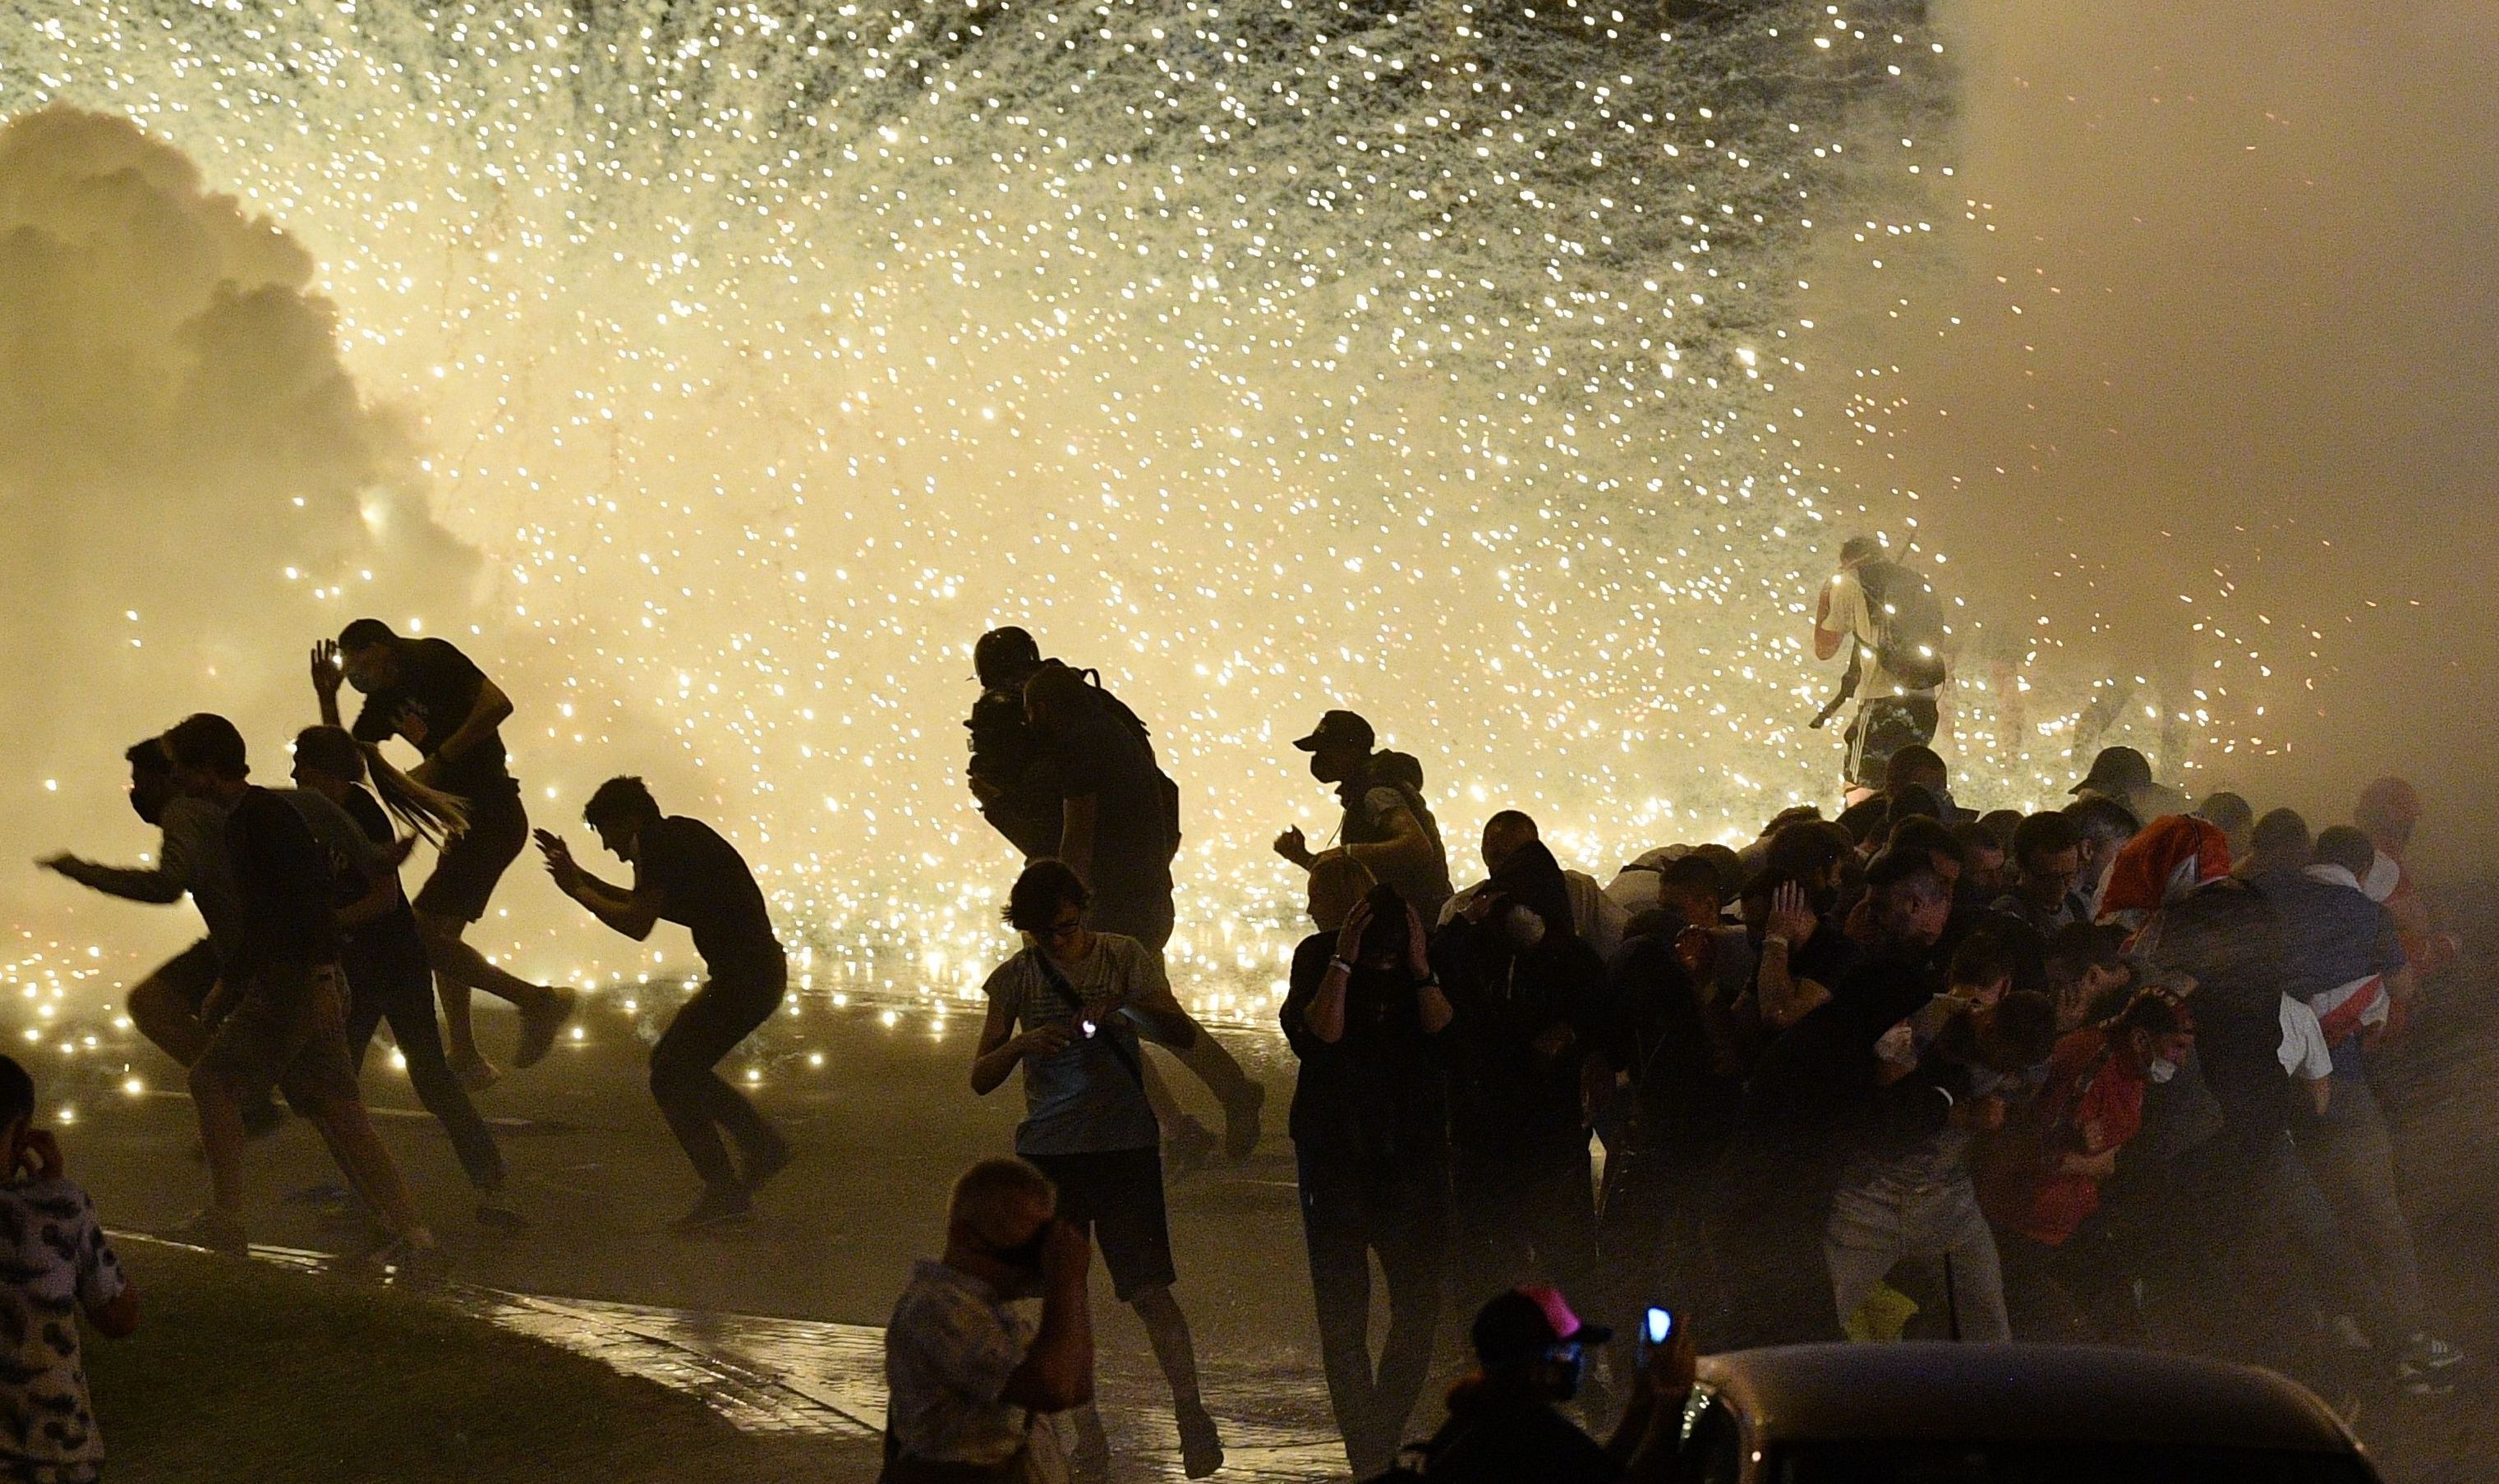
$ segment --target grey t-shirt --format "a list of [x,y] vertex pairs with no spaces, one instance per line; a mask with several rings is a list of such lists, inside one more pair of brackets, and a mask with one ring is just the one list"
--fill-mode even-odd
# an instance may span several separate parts
[[1077,1029],[1087,1020],[1095,1026],[1093,1037],[1079,1036],[1061,1051],[1022,1061],[1028,1114],[1017,1132],[1017,1152],[1026,1155],[1099,1152],[1156,1147],[1160,1130],[1142,1087],[1139,1040],[1128,1016],[1112,1013],[1122,1002],[1169,993],[1159,957],[1136,939],[1096,932],[1091,953],[1059,971],[1085,1008],[1082,1016],[1049,983],[1038,947],[1022,950],[991,974],[984,989],[992,1004],[1011,1010],[1020,1032],[1054,1024]]

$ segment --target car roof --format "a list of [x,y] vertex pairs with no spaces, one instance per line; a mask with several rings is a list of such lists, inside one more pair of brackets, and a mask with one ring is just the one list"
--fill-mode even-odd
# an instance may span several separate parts
[[2183,1443],[2293,1451],[2351,1452],[2357,1446],[2336,1416],[2307,1389],[2262,1369],[2147,1351],[2084,1345],[1900,1343],[1794,1346],[1728,1353],[1703,1359],[1699,1375],[1753,1422],[1756,1440],[1851,1439],[2077,1440],[2123,1444]]

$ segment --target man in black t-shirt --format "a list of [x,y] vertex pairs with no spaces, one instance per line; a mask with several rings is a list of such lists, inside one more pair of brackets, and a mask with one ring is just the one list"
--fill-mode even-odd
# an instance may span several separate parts
[[[1092,895],[1086,917],[1089,928],[1135,939],[1159,956],[1174,928],[1172,864],[1179,843],[1177,790],[1161,770],[1143,721],[1086,673],[1056,661],[1043,661],[1023,684],[1026,720],[1036,746],[1037,772],[1056,794],[1059,823],[1050,855],[1072,868]],[[1227,1050],[1191,1019],[1188,1040],[1170,1048],[1222,1104],[1226,1116],[1225,1153],[1236,1161],[1247,1157],[1258,1141],[1265,1090],[1247,1077]],[[1184,1166],[1203,1162],[1213,1139],[1172,1098],[1158,1074],[1149,1072],[1147,1090]]]
[[[688,927],[709,977],[663,1034],[652,1051],[650,1084],[663,1114],[707,1187],[701,1200],[674,1228],[687,1234],[747,1217],[752,1210],[752,1194],[790,1161],[789,1145],[743,1094],[714,1071],[717,1062],[766,1020],[783,1000],[788,967],[752,871],[733,846],[709,826],[692,818],[664,816],[641,779],[631,776],[609,779],[590,798],[583,816],[608,851],[635,866],[631,889],[607,884],[581,869],[561,838],[541,829],[536,837],[556,885],[614,930],[641,942],[663,919]],[[725,1132],[738,1145],[744,1170],[733,1165],[721,1135]]]
[[475,1047],[469,991],[479,987],[515,1005],[523,1023],[513,1064],[524,1069],[543,1058],[575,1006],[574,990],[529,984],[490,963],[462,938],[468,926],[483,918],[495,887],[527,840],[529,824],[498,727],[514,710],[508,697],[456,647],[439,638],[403,638],[377,619],[349,623],[336,643],[317,644],[311,658],[311,676],[325,725],[341,726],[337,694],[342,678],[367,697],[351,730],[357,740],[376,745],[395,736],[406,741],[424,757],[410,776],[465,802],[468,827],[448,841],[412,904],[439,987],[454,1068],[472,1091],[489,1085],[500,1076]]
[[221,966],[221,984],[202,1016],[212,1028],[207,1048],[191,1068],[190,1084],[212,1182],[212,1205],[185,1228],[182,1239],[238,1256],[246,1252],[243,1219],[243,1105],[275,1085],[283,1087],[291,1104],[318,1126],[345,1177],[387,1225],[396,1241],[384,1256],[412,1273],[438,1274],[442,1261],[393,1159],[373,1131],[346,1049],[339,930],[332,906],[341,863],[320,846],[301,813],[276,792],[250,785],[243,739],[226,719],[202,713],[178,724],[163,739],[181,788],[225,808],[224,837],[237,903],[235,946]]

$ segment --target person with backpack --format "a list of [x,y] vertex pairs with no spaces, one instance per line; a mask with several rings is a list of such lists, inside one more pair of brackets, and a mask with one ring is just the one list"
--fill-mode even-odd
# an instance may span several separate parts
[[1423,798],[1421,763],[1408,754],[1375,750],[1376,733],[1366,719],[1346,709],[1325,711],[1316,729],[1292,745],[1311,756],[1309,769],[1317,781],[1335,786],[1344,809],[1339,845],[1329,852],[1312,852],[1300,827],[1286,828],[1274,843],[1278,854],[1307,870],[1326,855],[1340,852],[1361,863],[1377,882],[1388,885],[1428,922],[1435,922],[1453,892],[1446,854],[1437,824]]
[[1941,602],[1923,573],[1888,558],[1878,536],[1856,536],[1842,544],[1838,568],[1821,591],[1813,637],[1815,659],[1829,661],[1849,641],[1853,649],[1838,695],[1813,724],[1819,727],[1853,694],[1860,696],[1858,711],[1847,729],[1845,778],[1851,789],[1879,790],[1885,785],[1890,758],[1904,748],[1931,744],[1939,722],[1937,693],[1950,675]]
[[[1219,1468],[1224,1456],[1216,1425],[1201,1400],[1190,1327],[1176,1301],[1156,1117],[1145,1092],[1139,1035],[1170,1045],[1186,1038],[1193,1026],[1173,996],[1158,955],[1135,938],[1093,930],[1087,924],[1091,893],[1073,868],[1058,860],[1028,865],[1010,889],[1005,920],[1031,941],[990,975],[985,986],[989,1009],[969,1077],[975,1094],[987,1095],[1022,1065],[1027,1112],[1016,1134],[1016,1152],[1047,1175],[1057,1188],[1057,1219],[1093,1235],[1120,1299],[1137,1312],[1172,1391],[1185,1475],[1200,1479]],[[1077,1476],[1108,1477],[1109,1447],[1097,1413],[1088,1403],[1078,1412]]]
[[[1025,714],[1039,762],[1056,792],[1061,824],[1050,857],[1068,866],[1091,896],[1087,917],[1091,929],[1136,940],[1159,960],[1174,927],[1172,864],[1179,846],[1177,787],[1160,768],[1144,724],[1089,673],[1048,659],[1034,668],[1024,683]],[[1184,1012],[1186,1031],[1170,1042],[1171,1048],[1217,1100],[1225,1112],[1224,1153],[1235,1162],[1247,1157],[1257,1145],[1266,1090],[1249,1079],[1227,1050]],[[1201,1162],[1212,1141],[1149,1071],[1149,1092],[1174,1136],[1176,1156]]]

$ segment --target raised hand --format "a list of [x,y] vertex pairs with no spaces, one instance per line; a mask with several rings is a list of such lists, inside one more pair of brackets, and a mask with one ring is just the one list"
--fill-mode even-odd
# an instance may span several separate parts
[[1357,963],[1364,935],[1374,917],[1370,902],[1366,899],[1356,903],[1342,925],[1336,939],[1335,957],[1348,963]]
[[1819,921],[1801,885],[1790,881],[1775,889],[1766,925],[1768,934],[1785,938],[1793,949],[1801,949],[1817,929]]
[[336,698],[345,676],[336,640],[322,639],[311,647],[308,661],[310,679],[317,697],[325,701]]

